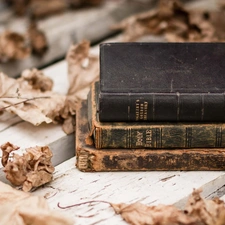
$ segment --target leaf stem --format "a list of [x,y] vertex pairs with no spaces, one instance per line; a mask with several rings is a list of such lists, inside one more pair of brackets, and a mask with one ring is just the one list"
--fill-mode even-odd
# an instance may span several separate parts
[[106,201],[98,200],[90,200],[92,201],[88,201],[76,204],[65,206],[61,206],[59,202],[58,201],[57,207],[58,205],[58,208],[62,209],[66,209],[78,206],[85,204],[94,203],[104,203],[112,205],[111,204],[111,203]]
[[[39,97],[25,98],[21,98],[21,97],[18,99],[25,99],[25,100],[12,104],[9,105],[4,107],[0,108],[0,111],[2,111],[10,107],[15,106],[20,104],[25,103],[29,101],[40,99],[50,98],[50,96],[41,96]],[[0,97],[3,98],[18,98],[16,97]]]

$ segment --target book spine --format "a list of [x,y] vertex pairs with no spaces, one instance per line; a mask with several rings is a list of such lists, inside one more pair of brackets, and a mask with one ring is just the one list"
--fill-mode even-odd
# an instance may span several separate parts
[[204,122],[225,122],[225,93],[153,93],[106,93],[100,92],[99,97],[99,120],[102,122],[123,122],[146,121],[167,121]]
[[218,148],[225,147],[225,124],[192,124],[187,125],[179,123],[178,124],[160,125],[135,125],[131,126],[127,124],[128,125],[106,125],[95,127],[94,136],[95,147],[99,149],[104,148],[125,148],[129,149],[134,148],[142,148],[157,149],[168,148],[172,149],[179,148]]
[[127,151],[119,149],[110,151],[92,150],[77,149],[77,160],[76,164],[77,168],[84,172],[87,171],[149,171],[153,170],[158,171],[178,170],[187,171],[202,171],[200,170],[209,171],[220,171],[225,170],[225,150],[212,150],[208,149],[202,150],[176,150],[172,151],[166,150],[134,150],[128,153]]

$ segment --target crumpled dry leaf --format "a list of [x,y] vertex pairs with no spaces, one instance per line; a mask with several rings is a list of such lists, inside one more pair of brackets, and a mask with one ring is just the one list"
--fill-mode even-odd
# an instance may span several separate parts
[[1,162],[4,167],[6,166],[9,156],[11,152],[19,149],[19,147],[12,144],[8,142],[6,143],[2,145],[1,144],[2,154],[2,158]]
[[201,190],[194,190],[188,201],[186,208],[183,212],[175,207],[176,206],[170,205],[147,206],[140,203],[135,203],[128,205],[123,203],[119,204],[111,204],[116,213],[121,215],[124,220],[130,224],[135,225],[143,225],[147,224],[156,225],[225,225],[225,206],[223,201],[218,199],[212,200],[208,200],[201,198],[200,194]]
[[112,204],[112,206],[116,213],[121,215],[124,220],[130,224],[135,225],[143,225],[147,224],[156,225],[194,225],[195,220],[186,215],[180,210],[178,210],[175,206],[169,205],[147,206],[137,202],[129,205],[123,203],[119,204]]
[[9,77],[0,72],[0,97],[4,96],[5,94],[6,96],[6,92],[15,84],[15,79]]
[[0,199],[1,205],[0,210],[1,220],[1,224],[14,225],[31,225],[29,224],[36,225],[71,225],[75,223],[72,220],[62,215],[57,212],[50,209],[46,201],[43,197],[37,196],[32,196],[31,194],[16,190],[9,186],[1,182],[0,183]]
[[23,59],[29,56],[31,51],[26,39],[25,36],[22,35],[18,33],[9,31],[6,31],[0,34],[0,62],[5,62],[10,60]]
[[24,70],[21,75],[23,79],[29,83],[33,88],[38,90],[38,88],[41,92],[50,91],[51,91],[53,87],[53,80],[48,77],[44,76],[43,72],[39,70],[35,69],[31,69],[33,70]]
[[27,70],[21,74],[23,76],[17,79],[10,78],[4,74],[0,72],[0,112],[2,107],[5,110],[16,114],[22,119],[31,123],[36,126],[44,122],[48,123],[60,121],[61,116],[60,114],[64,107],[66,96],[62,95],[50,91],[52,87],[52,81],[44,76],[43,73],[35,69],[33,70]]
[[88,41],[83,41],[76,45],[72,45],[69,50],[66,57],[68,64],[68,75],[70,87],[69,88],[66,99],[65,107],[62,113],[62,117],[66,119],[63,126],[63,130],[68,134],[74,132],[74,126],[70,125],[75,123],[73,121],[76,110],[78,101],[82,100],[87,98],[87,94],[90,88],[91,83],[99,78],[99,57],[89,54],[90,44]]
[[187,205],[184,212],[191,217],[196,218],[194,219],[200,223],[198,224],[211,225],[224,225],[225,223],[225,206],[223,201],[216,198],[213,200],[206,200],[200,197],[201,190],[194,190],[187,203]]
[[22,185],[22,189],[27,192],[34,188],[42,185],[51,181],[53,176],[54,168],[51,162],[52,154],[51,150],[46,146],[40,147],[38,146],[30,148],[25,149],[27,152],[22,155],[20,155],[13,153],[11,158],[9,153],[16,150],[20,148],[8,142],[0,146],[3,153],[4,160],[2,157],[3,162],[4,170],[6,177],[13,185],[20,186]]
[[134,41],[143,36],[149,34],[160,35],[164,34],[167,40],[175,42],[194,41],[208,42],[217,41],[221,41],[217,34],[211,20],[206,15],[205,11],[190,10],[186,10],[178,0],[160,0],[158,9],[142,13],[131,17],[114,26],[114,29],[124,30],[122,39],[125,41]]
[[36,23],[34,22],[32,22],[29,27],[28,31],[28,35],[30,43],[31,48],[33,53],[39,56],[41,56],[47,51],[48,47],[47,39],[45,33],[43,31],[39,30]]

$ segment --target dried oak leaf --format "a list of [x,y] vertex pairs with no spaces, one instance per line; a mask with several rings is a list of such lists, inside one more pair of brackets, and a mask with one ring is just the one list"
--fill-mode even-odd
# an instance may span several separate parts
[[0,97],[4,96],[7,92],[15,83],[15,79],[9,77],[0,72]]
[[181,3],[177,0],[160,0],[158,8],[153,10],[132,16],[129,18],[124,20],[120,23],[114,26],[114,29],[124,30],[122,39],[125,41],[132,41],[136,40],[144,35],[152,34],[157,35],[165,35],[166,39],[173,42],[196,41],[217,41],[219,40],[215,32],[215,29],[212,23],[209,19],[205,17],[205,11],[190,10],[186,10]]
[[47,39],[45,33],[39,29],[38,28],[36,23],[34,22],[32,22],[29,27],[28,31],[28,35],[30,43],[31,48],[33,53],[39,56],[41,56],[47,51],[48,47]]
[[224,221],[225,215],[225,206],[223,201],[221,200],[216,199],[212,200],[208,200],[201,198],[200,194],[201,190],[194,190],[187,203],[187,205],[185,209],[185,213],[191,217],[196,218],[197,221],[199,221],[199,224],[212,225],[219,225],[225,224],[225,219]]
[[3,83],[0,84],[0,110],[4,109],[19,116],[23,120],[31,123],[36,126],[44,122],[49,123],[53,122],[57,122],[61,116],[60,113],[64,107],[66,96],[62,95],[50,91],[52,87],[52,81],[44,76],[41,71],[35,70],[25,71],[19,79],[8,78],[4,73],[0,73],[0,79]]
[[78,101],[82,100],[87,98],[87,94],[90,88],[91,83],[98,79],[99,75],[99,59],[97,56],[89,54],[90,44],[88,41],[83,41],[76,45],[72,45],[69,50],[66,57],[68,64],[68,77],[70,86],[67,95],[64,109],[62,113],[62,117],[66,119],[63,126],[63,130],[68,134],[74,132],[74,126],[72,126],[73,122],[73,118],[76,112],[77,105]]
[[0,34],[0,62],[5,62],[11,60],[19,59],[23,59],[29,56],[31,51],[25,36],[15,32],[5,31],[4,32]]
[[180,210],[178,210],[175,206],[169,205],[147,206],[137,202],[129,205],[123,203],[119,204],[112,204],[112,206],[116,213],[121,215],[124,220],[130,224],[135,225],[143,225],[147,224],[156,225],[194,225],[194,220],[186,215]]
[[2,151],[2,158],[1,162],[4,167],[6,166],[9,156],[11,152],[19,149],[19,147],[12,144],[8,142],[4,144],[0,146],[0,147]]
[[33,88],[38,90],[38,88],[41,92],[50,91],[51,91],[53,87],[53,82],[50,78],[45,76],[42,71],[36,69],[28,70],[29,69],[22,71],[22,78],[30,84]]
[[51,150],[47,146],[41,147],[38,146],[30,148],[24,149],[27,151],[23,155],[19,155],[14,153],[11,158],[9,158],[10,154],[5,153],[6,149],[8,148],[8,152],[19,149],[18,147],[13,145],[9,142],[2,145],[1,149],[5,154],[4,158],[4,170],[6,177],[13,185],[20,186],[22,185],[22,189],[27,192],[31,190],[32,188],[40,186],[51,181],[53,176],[54,168],[51,162],[52,154]]
[[1,220],[1,224],[14,225],[31,225],[29,224],[36,225],[71,225],[75,223],[72,220],[62,215],[57,212],[50,209],[46,201],[43,197],[39,196],[32,196],[31,194],[16,190],[9,186],[1,182],[0,183],[0,199],[1,205],[0,210]]
[[140,203],[135,203],[128,205],[123,203],[119,204],[111,204],[116,213],[121,215],[124,220],[130,224],[135,225],[143,225],[147,224],[156,225],[225,225],[225,206],[223,201],[218,199],[212,200],[206,200],[201,198],[200,194],[201,190],[194,190],[192,194],[189,198],[186,208],[184,211],[178,209],[172,205],[167,205],[147,206]]

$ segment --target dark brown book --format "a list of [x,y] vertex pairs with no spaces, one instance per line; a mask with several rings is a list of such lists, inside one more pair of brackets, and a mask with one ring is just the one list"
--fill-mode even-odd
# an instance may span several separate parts
[[189,43],[103,43],[100,47],[100,84],[99,117],[101,122],[148,121],[206,121],[211,122],[220,121],[225,121],[225,97],[224,93],[225,87],[225,43]]
[[87,101],[82,101],[77,110],[76,119],[76,165],[79,170],[84,171],[133,171],[162,170],[166,171],[171,170],[198,170],[196,171],[205,170],[225,170],[225,149],[217,149],[219,148],[211,149],[177,149],[173,150],[167,149],[161,150],[139,149],[103,149],[99,150],[94,147],[92,139],[89,132],[87,110]]

